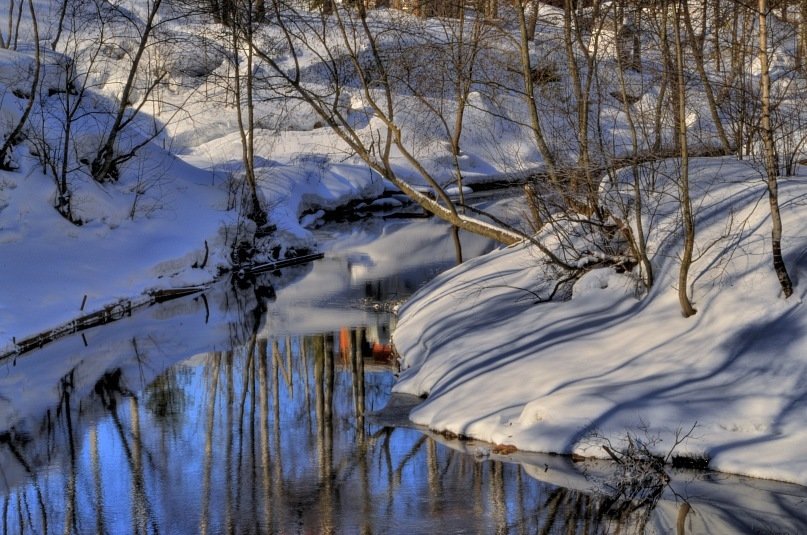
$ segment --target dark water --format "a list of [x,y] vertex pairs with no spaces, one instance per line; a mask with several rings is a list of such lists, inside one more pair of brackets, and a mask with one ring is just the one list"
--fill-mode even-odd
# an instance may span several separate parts
[[[618,483],[610,467],[596,463],[575,464],[563,458],[515,453],[497,454],[484,444],[448,440],[405,426],[405,410],[376,414],[388,403],[396,366],[388,351],[393,318],[386,310],[389,301],[400,300],[452,262],[453,251],[445,229],[431,221],[373,221],[326,228],[320,235],[332,245],[324,261],[259,278],[257,285],[238,289],[224,283],[201,295],[150,308],[117,323],[58,342],[0,366],[0,412],[5,420],[0,431],[0,533],[529,533],[678,532],[799,533],[805,525],[807,492],[801,487],[705,473],[671,471],[672,484],[642,489],[640,496],[652,496],[643,507],[627,508],[614,499]],[[479,254],[491,247],[487,242],[468,240],[465,254]]]

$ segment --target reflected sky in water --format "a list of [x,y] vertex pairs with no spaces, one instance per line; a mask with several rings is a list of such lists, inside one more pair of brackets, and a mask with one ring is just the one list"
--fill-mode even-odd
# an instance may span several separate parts
[[[385,427],[371,423],[365,415],[386,403],[393,378],[389,365],[374,356],[361,328],[333,334],[300,337],[258,338],[232,351],[203,353],[162,373],[142,392],[130,391],[119,373],[105,374],[82,405],[95,405],[89,422],[65,390],[65,402],[50,420],[51,429],[42,435],[55,461],[32,472],[27,482],[3,497],[3,527],[5,533],[269,533],[390,533],[535,531],[554,489],[527,476],[519,465],[479,460],[438,443],[414,429]],[[22,462],[31,451],[23,441],[8,440],[4,447],[15,450]]]
[[[375,219],[322,231],[332,246],[322,262],[264,276],[243,289],[224,283],[204,294],[149,308],[119,322],[56,342],[0,368],[0,407],[6,423],[0,430],[0,533],[165,533],[169,534],[286,533],[559,533],[643,532],[648,527],[661,532],[747,532],[755,529],[796,533],[807,524],[804,488],[718,475],[676,472],[651,507],[609,515],[609,490],[616,486],[602,465],[577,466],[564,458],[523,454],[491,455],[488,446],[442,439],[416,429],[386,425],[372,414],[386,405],[395,374],[389,344],[391,316],[380,306],[387,299],[400,299],[452,262],[453,252],[445,227],[430,220],[384,222]],[[471,241],[464,248],[471,254],[482,254],[491,244]]]

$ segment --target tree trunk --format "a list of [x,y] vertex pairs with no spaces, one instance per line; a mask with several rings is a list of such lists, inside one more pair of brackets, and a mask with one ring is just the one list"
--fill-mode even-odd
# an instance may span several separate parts
[[793,294],[792,285],[782,254],[781,242],[782,238],[782,224],[778,196],[778,164],[770,117],[771,112],[770,99],[770,78],[768,57],[767,30],[767,21],[768,7],[767,0],[759,0],[759,57],[761,74],[760,79],[761,114],[760,121],[760,133],[762,137],[764,164],[767,176],[767,182],[772,224],[772,254],[773,266],[785,298],[789,298]]
[[[654,125],[655,137],[652,148],[653,152],[658,152],[662,150],[663,146],[663,137],[664,123],[663,119],[665,108],[665,103],[670,86],[675,84],[673,75],[672,62],[670,56],[670,47],[668,31],[668,9],[661,9],[661,20],[656,22],[660,28],[660,35],[662,59],[661,77],[659,92],[659,96],[654,111]],[[676,102],[677,97],[675,95],[670,99],[674,102]],[[675,109],[674,103],[672,108]],[[677,117],[675,122],[677,125]]]
[[798,37],[797,58],[798,66],[801,70],[803,74],[807,74],[807,0],[801,0],[799,5],[800,13],[798,28]]
[[[629,66],[623,65],[623,58],[621,54],[617,54],[617,70],[619,77],[623,108],[628,124],[631,141],[631,169],[633,181],[633,192],[634,196],[633,211],[634,223],[636,227],[635,236],[630,226],[625,225],[625,232],[629,234],[628,239],[634,254],[639,260],[643,274],[643,282],[646,289],[651,288],[654,282],[654,271],[647,250],[643,219],[643,203],[640,171],[638,163],[639,151],[639,144],[637,128],[633,117],[632,106],[629,101],[626,81],[624,71]],[[630,62],[635,62],[636,55]],[[623,9],[620,5],[618,9]]]
[[9,152],[12,146],[17,142],[20,135],[27,122],[39,92],[39,81],[41,66],[41,57],[37,19],[35,9],[33,4],[33,0],[28,0],[29,8],[32,21],[32,27],[34,35],[35,53],[35,68],[31,86],[29,98],[22,115],[12,132],[6,137],[0,150],[0,168],[7,168],[8,164]]
[[[235,71],[235,94],[237,118],[242,151],[242,159],[244,166],[245,177],[249,191],[249,197],[250,205],[246,216],[260,226],[266,224],[266,214],[261,205],[257,187],[257,178],[255,174],[254,155],[254,115],[253,92],[253,43],[251,6],[246,15],[247,19],[243,28],[235,24],[233,30],[233,40],[232,44],[234,57],[238,58],[240,54],[239,32],[244,31],[247,41],[245,87],[243,91],[241,87],[242,81],[240,70],[240,62],[236,58]],[[246,107],[245,111],[242,106]]]
[[103,182],[109,178],[116,179],[118,161],[115,155],[115,147],[118,137],[125,126],[129,124],[132,118],[126,119],[126,111],[130,104],[130,100],[140,63],[149,41],[157,13],[160,8],[161,0],[154,0],[153,4],[149,7],[149,11],[145,26],[142,32],[138,47],[131,64],[126,82],[123,88],[113,124],[104,142],[91,163],[91,175],[97,182]]
[[[530,119],[531,128],[536,145],[544,161],[547,174],[554,186],[559,187],[555,159],[546,142],[534,97],[534,86],[532,76],[532,66],[529,53],[531,40],[529,36],[534,33],[534,28],[529,28],[524,14],[529,0],[518,0],[516,10],[520,31],[520,39],[519,43],[522,74],[524,85],[524,96]],[[533,9],[537,9],[537,6],[533,5]]]
[[681,160],[681,166],[679,184],[679,190],[684,232],[684,245],[679,269],[678,286],[678,295],[682,313],[684,317],[690,317],[697,312],[693,307],[688,295],[688,275],[692,261],[695,237],[695,227],[690,196],[688,176],[689,168],[689,161],[686,118],[686,93],[684,76],[683,51],[681,36],[681,8],[679,4],[676,8],[675,50],[676,85],[678,134]]
[[[569,73],[571,77],[571,83],[575,98],[577,126],[578,155],[578,168],[582,170],[585,178],[586,196],[588,201],[590,191],[591,173],[590,153],[588,144],[589,128],[588,116],[589,112],[589,90],[590,84],[586,84],[586,88],[584,89],[580,71],[577,62],[572,35],[574,0],[564,0],[564,12],[563,19],[564,45]],[[573,183],[572,195],[577,194],[578,185]],[[587,74],[590,81],[592,74],[590,68]]]
[[57,29],[56,34],[51,44],[51,49],[55,51],[58,45],[63,29],[64,21],[68,5],[68,0],[62,0],[61,6],[59,12],[59,17],[57,25]]
[[[731,147],[725,132],[722,121],[719,114],[711,82],[706,71],[703,50],[704,38],[698,39],[697,43],[691,19],[689,7],[687,2],[683,2],[683,12],[685,25],[688,37],[692,44],[691,48],[695,62],[696,67],[703,86],[710,114],[717,131],[718,138],[720,142],[724,153],[728,155],[731,151]],[[717,32],[717,27],[712,30]]]
[[457,265],[461,264],[463,261],[462,245],[458,226],[452,226],[451,229],[452,240],[454,245],[455,255],[455,260]]
[[722,22],[723,18],[722,13],[722,7],[721,0],[713,0],[712,39],[712,45],[715,63],[715,69],[717,73],[721,73],[723,69],[722,64],[723,59],[722,57],[721,36]]

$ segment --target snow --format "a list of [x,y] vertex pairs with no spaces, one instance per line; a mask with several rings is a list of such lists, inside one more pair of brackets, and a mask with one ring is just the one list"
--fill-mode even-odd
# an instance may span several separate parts
[[[807,462],[802,444],[807,443],[803,417],[807,401],[807,315],[804,310],[805,289],[799,286],[791,299],[782,299],[770,265],[770,223],[765,188],[753,166],[730,159],[703,159],[693,163],[693,185],[698,192],[696,261],[690,278],[697,315],[683,319],[677,302],[676,213],[657,210],[655,228],[648,243],[656,269],[657,282],[647,295],[641,295],[636,273],[619,273],[607,268],[587,272],[574,286],[570,301],[536,304],[530,292],[547,293],[546,274],[539,253],[525,245],[497,251],[442,274],[402,307],[394,338],[404,368],[395,391],[429,397],[410,414],[414,423],[498,444],[511,444],[523,450],[602,456],[601,437],[616,443],[629,432],[660,438],[657,454],[674,443],[675,434],[696,427],[691,435],[675,449],[677,454],[708,458],[715,470],[807,484]],[[801,176],[782,181],[786,260],[797,280],[804,276],[807,227],[800,199],[807,177]]]
[[[524,450],[601,455],[598,439],[617,440],[637,430],[670,444],[679,429],[696,429],[678,448],[678,453],[708,457],[713,469],[807,485],[807,431],[802,422],[807,399],[807,318],[803,306],[807,219],[803,199],[805,175],[782,180],[785,258],[797,283],[795,296],[783,300],[770,267],[770,226],[764,182],[755,164],[728,159],[698,159],[692,167],[692,194],[699,224],[690,291],[699,313],[685,320],[679,313],[676,294],[679,241],[675,182],[662,180],[646,206],[643,221],[657,282],[644,294],[638,271],[591,270],[575,283],[568,300],[546,302],[558,274],[536,248],[523,244],[492,252],[441,275],[401,308],[395,340],[404,368],[395,390],[429,397],[410,416],[418,424]],[[230,251],[254,230],[242,215],[243,168],[236,113],[222,82],[232,75],[221,49],[200,55],[165,50],[166,87],[159,87],[160,107],[148,105],[120,145],[134,147],[165,123],[165,129],[122,166],[118,182],[99,184],[90,177],[85,163],[107,130],[127,70],[114,53],[130,46],[134,28],[122,26],[85,79],[91,89],[76,118],[75,153],[69,157],[73,211],[82,224],[72,225],[55,211],[56,185],[34,143],[20,144],[12,154],[13,169],[0,173],[0,355],[15,351],[15,341],[63,325],[80,315],[126,299],[138,299],[151,289],[209,284],[232,265]],[[256,176],[279,251],[318,247],[314,229],[328,211],[359,203],[386,210],[400,204],[400,197],[383,197],[392,189],[302,102],[265,95],[256,103]],[[458,162],[464,186],[539,173],[544,165],[525,124],[501,117],[525,118],[523,99],[508,93],[471,92]],[[394,103],[406,145],[441,185],[454,186],[456,170],[441,127],[428,110],[431,103],[403,93]],[[0,52],[0,127],[6,135],[21,114],[32,75],[31,42]],[[33,112],[45,142],[58,146],[61,124],[56,119],[62,97],[46,90],[63,85],[64,55],[43,51],[43,91]],[[359,136],[382,138],[386,130],[358,88],[348,85],[334,106],[350,118]],[[574,133],[559,107],[568,100],[567,87],[541,87],[547,122],[556,132],[550,147],[564,155],[572,150]],[[358,281],[391,264],[423,261],[423,257],[396,258],[395,236],[369,235],[387,255],[350,258],[349,271]],[[618,158],[629,149],[625,119],[619,107],[601,104],[598,127]],[[693,137],[704,147],[714,146],[714,131],[697,90],[693,89],[687,110]],[[650,75],[635,75],[627,82],[638,95],[637,116],[652,116],[660,90]],[[629,186],[603,181],[601,200],[631,223]],[[416,40],[389,32],[379,42],[387,52],[405,45],[423,70],[431,60]],[[419,190],[432,190],[397,148],[390,153],[390,166]],[[43,42],[54,38],[59,3],[37,0]],[[546,17],[547,40],[536,44],[541,59],[557,58],[558,28]],[[93,30],[77,26],[71,44],[85,61],[92,51]],[[412,17],[380,9],[369,14],[368,25],[407,21]],[[537,236],[557,253],[565,239],[578,240],[574,222],[565,222],[568,237]],[[209,26],[178,25],[163,28],[173,37],[203,34]],[[775,75],[790,70],[790,53],[780,46],[774,52]],[[317,74],[316,54],[310,51],[299,58],[303,71]],[[659,177],[674,177],[676,161],[665,161]],[[489,76],[517,86],[504,67]],[[297,322],[300,318],[280,318],[277,329]],[[19,35],[33,36],[24,16]],[[581,266],[599,258],[593,255],[573,260]],[[345,276],[341,258],[338,270],[321,278]],[[673,136],[665,117],[662,140]],[[502,66],[514,50],[502,49]],[[603,77],[602,83],[614,90],[615,80]],[[8,13],[8,3],[0,1],[0,13]],[[438,239],[430,228],[423,239]]]

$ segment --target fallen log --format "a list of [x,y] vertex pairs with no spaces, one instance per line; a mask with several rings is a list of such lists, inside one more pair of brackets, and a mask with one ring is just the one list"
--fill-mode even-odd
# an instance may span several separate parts
[[[60,338],[115,321],[131,315],[132,311],[136,309],[182,297],[204,291],[208,286],[183,287],[158,289],[146,293],[144,297],[138,300],[130,300],[126,299],[106,306],[94,312],[80,316],[69,322],[50,330],[19,340],[13,339],[13,349],[0,354],[0,361],[21,355],[39,348]],[[241,277],[307,263],[324,258],[324,253],[315,253],[262,264],[235,267],[235,272]],[[82,303],[82,309],[86,302],[86,296]]]
[[110,323],[131,315],[133,310],[185,296],[205,290],[207,286],[196,286],[192,287],[171,288],[152,290],[139,300],[133,300],[125,299],[103,307],[96,311],[78,317],[60,326],[20,340],[13,339],[14,349],[0,354],[0,361],[26,353],[39,348],[60,338],[83,331],[90,328]]

